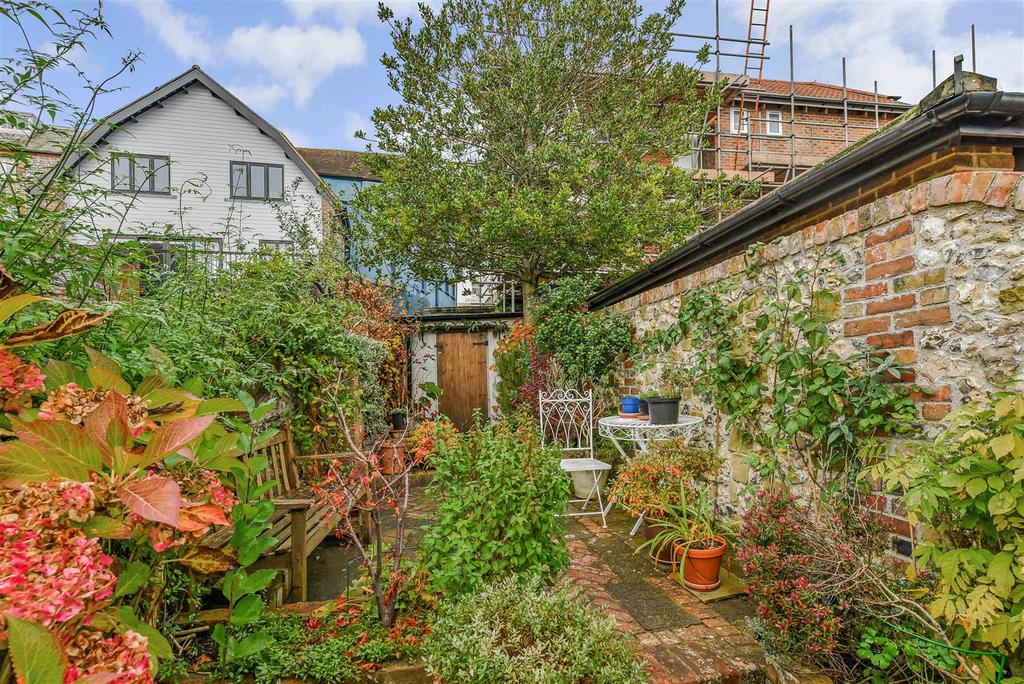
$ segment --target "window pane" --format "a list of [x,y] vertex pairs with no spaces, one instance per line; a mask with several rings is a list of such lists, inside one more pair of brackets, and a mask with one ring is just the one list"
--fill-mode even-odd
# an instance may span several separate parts
[[150,157],[143,156],[134,158],[133,176],[132,181],[132,190],[151,191],[151,184]]
[[112,169],[112,189],[117,190],[130,190],[130,159],[124,156],[114,156],[111,163]]
[[160,158],[154,158],[153,163],[154,167],[153,176],[153,191],[162,193],[166,193],[170,192],[170,177],[169,160]]
[[268,196],[272,199],[283,199],[283,167],[279,166],[268,166],[269,176],[269,191]]
[[247,193],[246,165],[232,162],[231,165],[231,193],[233,197],[245,197]]
[[251,197],[262,198],[266,197],[266,166],[261,164],[251,164],[249,167],[249,177],[250,183],[249,194]]

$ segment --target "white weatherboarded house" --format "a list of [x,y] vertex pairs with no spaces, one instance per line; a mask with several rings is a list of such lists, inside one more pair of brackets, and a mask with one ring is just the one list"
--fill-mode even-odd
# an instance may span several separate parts
[[317,175],[282,133],[195,65],[187,71],[101,120],[86,136],[81,154],[71,159],[68,168],[75,169],[82,181],[110,190],[102,195],[103,210],[92,220],[97,230],[117,240],[142,239],[159,253],[162,246],[185,242],[202,244],[207,251],[250,251],[260,246],[285,247],[289,238],[281,229],[278,212],[304,216],[310,234],[321,235],[325,189]]

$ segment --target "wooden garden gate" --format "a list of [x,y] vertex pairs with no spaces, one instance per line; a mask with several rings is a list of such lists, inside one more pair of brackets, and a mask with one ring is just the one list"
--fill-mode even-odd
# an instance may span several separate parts
[[462,432],[472,426],[472,418],[474,410],[480,410],[486,419],[488,409],[487,402],[487,334],[483,332],[445,332],[437,334],[437,384],[444,390],[439,403],[440,412],[449,417]]

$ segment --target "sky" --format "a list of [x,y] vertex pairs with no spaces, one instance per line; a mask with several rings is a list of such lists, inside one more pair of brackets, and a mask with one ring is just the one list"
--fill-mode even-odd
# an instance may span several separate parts
[[[141,50],[143,62],[116,82],[120,89],[104,96],[95,110],[103,116],[197,64],[285,133],[297,145],[361,150],[365,144],[353,137],[357,129],[371,132],[370,115],[374,108],[398,101],[389,88],[379,56],[391,47],[387,28],[376,19],[377,0],[106,0],[103,8],[112,36],[100,35],[74,60],[88,76],[98,80],[115,71],[126,51]],[[774,0],[771,5],[764,77],[789,79],[789,26],[793,24],[796,79],[841,83],[841,59],[846,56],[848,86],[871,90],[876,79],[880,93],[901,95],[905,101],[915,101],[932,88],[932,49],[936,50],[939,81],[951,73],[955,54],[965,54],[965,69],[971,69],[970,25],[976,24],[977,71],[998,78],[1001,89],[1024,91],[1024,0]],[[676,30],[683,33],[715,34],[716,10],[715,0],[689,0]],[[750,0],[720,0],[718,20],[722,37],[746,37]],[[5,22],[0,30],[0,56],[7,56],[22,43]],[[413,0],[385,0],[399,17],[417,13]],[[49,0],[63,10],[93,6],[89,3],[67,0]],[[742,60],[723,58],[722,71],[743,72]],[[76,81],[70,69],[65,69],[58,84],[71,89]],[[641,0],[646,11],[658,11],[665,0]],[[691,47],[702,41],[681,38],[679,47]],[[677,53],[676,58],[692,64],[692,55]]]

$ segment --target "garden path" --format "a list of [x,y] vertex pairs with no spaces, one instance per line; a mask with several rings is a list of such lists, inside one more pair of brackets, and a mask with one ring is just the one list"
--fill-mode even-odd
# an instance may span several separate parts
[[633,639],[643,657],[650,663],[652,680],[658,684],[678,683],[720,682],[729,684],[792,681],[790,677],[783,678],[768,661],[764,652],[746,626],[745,618],[754,612],[745,596],[706,604],[680,585],[667,571],[657,567],[646,552],[634,553],[644,538],[628,536],[634,521],[621,511],[614,509],[608,517],[608,529],[602,528],[597,517],[574,518],[567,522],[567,538],[572,561],[564,580],[584,590],[591,602],[616,620],[619,629]]
[[[652,683],[659,684],[798,682],[829,681],[823,678],[779,671],[769,660],[747,627],[745,619],[754,613],[750,602],[743,596],[706,604],[680,585],[666,570],[657,567],[645,552],[634,553],[643,538],[628,536],[634,520],[615,507],[608,517],[608,529],[602,528],[598,517],[566,518],[565,528],[572,563],[562,579],[583,590],[593,605],[615,619],[620,630],[634,640],[641,655],[650,663]],[[346,578],[343,568],[355,557],[353,549],[329,537],[310,558],[310,600],[330,600],[344,593]],[[423,472],[415,474],[410,511],[410,542],[414,547],[423,525],[429,522],[433,509],[422,493],[432,473]]]

